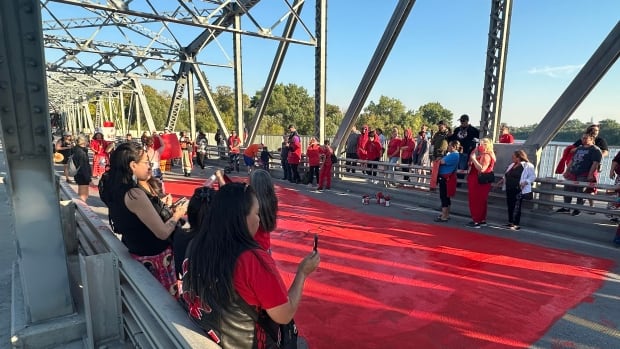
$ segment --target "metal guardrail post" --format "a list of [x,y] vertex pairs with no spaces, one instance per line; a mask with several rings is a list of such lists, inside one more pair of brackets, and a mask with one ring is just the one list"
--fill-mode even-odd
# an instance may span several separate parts
[[[546,192],[551,192],[557,190],[557,185],[552,182],[541,182],[539,184],[540,188]],[[546,193],[539,193],[539,201],[553,202],[555,195]],[[553,206],[545,204],[539,203],[537,205],[537,209],[543,211],[553,211]],[[553,178],[552,176],[547,178]]]

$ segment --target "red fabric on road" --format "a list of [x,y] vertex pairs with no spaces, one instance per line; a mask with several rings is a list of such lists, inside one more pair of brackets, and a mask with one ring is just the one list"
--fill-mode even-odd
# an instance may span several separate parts
[[[313,235],[318,232],[321,266],[306,281],[303,298],[295,318],[300,330],[312,349],[351,348],[526,348],[543,336],[546,330],[567,311],[588,299],[601,286],[606,273],[613,265],[612,261],[481,234],[443,225],[424,224],[407,219],[408,212],[402,212],[403,220],[369,214],[383,210],[397,210],[376,205],[364,206],[365,213],[332,205],[286,188],[278,188],[280,207],[278,227],[271,237],[273,253],[286,284],[291,285],[299,260],[312,250]],[[176,195],[190,196],[199,180],[166,181],[166,190]]]

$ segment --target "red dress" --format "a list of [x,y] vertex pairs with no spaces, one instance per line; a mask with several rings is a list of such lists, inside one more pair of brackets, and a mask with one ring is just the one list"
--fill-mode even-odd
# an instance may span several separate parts
[[90,143],[90,148],[94,153],[93,157],[92,174],[93,176],[98,177],[105,172],[107,166],[110,162],[109,153],[106,152],[106,148],[112,143],[104,140],[93,139]]

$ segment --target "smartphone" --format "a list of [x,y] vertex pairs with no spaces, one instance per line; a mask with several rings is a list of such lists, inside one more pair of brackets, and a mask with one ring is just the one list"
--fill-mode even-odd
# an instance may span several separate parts
[[187,201],[187,198],[183,197],[181,197],[172,204],[171,207],[175,207],[179,205],[185,203],[183,202]]
[[313,251],[316,252],[317,252],[318,244],[318,234],[315,234],[314,236]]

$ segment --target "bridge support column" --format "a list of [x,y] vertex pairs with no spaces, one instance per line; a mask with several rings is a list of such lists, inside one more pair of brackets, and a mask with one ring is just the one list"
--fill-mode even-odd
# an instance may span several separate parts
[[36,345],[56,345],[59,339],[65,339],[74,335],[81,339],[80,320],[75,317],[73,299],[70,291],[67,261],[61,228],[59,198],[52,166],[52,157],[50,123],[45,75],[45,64],[43,52],[40,5],[38,0],[0,1],[0,122],[8,168],[7,175],[9,202],[13,209],[14,225],[2,229],[0,234],[15,234],[17,254],[13,280],[12,335],[11,342],[14,347],[27,347],[27,338],[37,338]]

